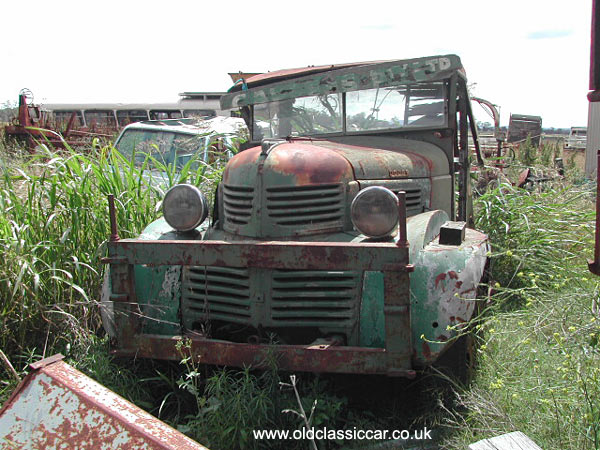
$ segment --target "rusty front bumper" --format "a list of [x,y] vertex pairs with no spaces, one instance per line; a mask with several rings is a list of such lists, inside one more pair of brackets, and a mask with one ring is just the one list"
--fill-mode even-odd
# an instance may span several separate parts
[[[175,344],[182,338],[190,338],[192,352],[202,363],[240,367],[244,366],[265,367],[273,360],[280,369],[294,371],[352,373],[413,377],[410,317],[410,290],[409,273],[413,268],[408,262],[408,246],[405,239],[395,243],[325,243],[303,242],[231,242],[191,240],[187,241],[162,241],[120,240],[115,236],[108,244],[109,256],[103,261],[111,264],[111,278],[112,290],[110,298],[114,303],[115,321],[117,332],[117,353],[160,359],[181,359]],[[380,349],[338,346],[334,344],[314,345],[256,345],[214,340],[193,332],[183,336],[168,336],[144,334],[140,331],[142,319],[135,295],[134,265],[242,266],[270,269],[382,271],[384,275],[385,348]]]

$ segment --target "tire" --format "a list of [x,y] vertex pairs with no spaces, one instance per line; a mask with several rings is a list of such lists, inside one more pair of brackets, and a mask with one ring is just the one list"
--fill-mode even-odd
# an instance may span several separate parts
[[475,340],[471,332],[470,332],[459,337],[456,341],[438,360],[434,365],[439,371],[448,376],[462,385],[467,386],[471,383],[474,375],[475,365]]

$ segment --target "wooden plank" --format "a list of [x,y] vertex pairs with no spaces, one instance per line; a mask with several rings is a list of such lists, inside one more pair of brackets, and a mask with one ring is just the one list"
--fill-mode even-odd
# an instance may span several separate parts
[[539,446],[523,433],[519,431],[517,431],[494,437],[490,439],[484,439],[468,446],[469,450],[543,450]]

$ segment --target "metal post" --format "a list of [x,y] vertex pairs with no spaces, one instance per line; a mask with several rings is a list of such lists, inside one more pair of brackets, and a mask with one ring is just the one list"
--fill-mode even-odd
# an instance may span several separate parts
[[399,191],[397,195],[399,203],[398,205],[399,223],[399,237],[397,245],[402,247],[406,247],[407,242],[406,211],[406,191]]
[[115,205],[114,201],[114,197],[113,193],[108,195],[109,211],[110,228],[111,230],[110,241],[118,241],[119,239],[117,228],[117,222]]

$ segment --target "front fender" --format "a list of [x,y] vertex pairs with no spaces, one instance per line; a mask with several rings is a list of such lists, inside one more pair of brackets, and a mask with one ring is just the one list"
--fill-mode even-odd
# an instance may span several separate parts
[[483,276],[489,249],[487,235],[471,229],[466,230],[465,240],[458,246],[439,244],[439,226],[437,227],[437,237],[429,242],[423,241],[421,248],[414,248],[411,252],[411,262],[416,267],[411,275],[411,320],[414,360],[417,365],[428,365],[435,361],[452,343],[462,324],[466,324],[472,317],[475,310],[478,286]]

